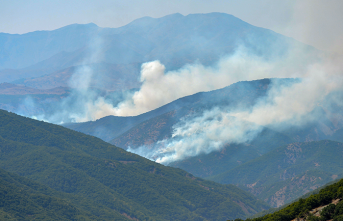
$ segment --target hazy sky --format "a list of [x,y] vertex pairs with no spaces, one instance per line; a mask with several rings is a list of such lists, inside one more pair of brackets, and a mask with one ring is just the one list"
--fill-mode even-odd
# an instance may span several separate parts
[[98,0],[0,0],[0,32],[13,33],[24,33],[37,30],[52,30],[69,24],[78,23],[88,23],[92,22],[101,27],[117,27],[125,25],[133,20],[144,16],[159,17],[177,12],[185,15],[193,13],[198,13],[221,12],[231,14],[253,25],[270,29],[325,50],[338,50],[342,49],[341,38],[343,35],[343,0],[210,0]]

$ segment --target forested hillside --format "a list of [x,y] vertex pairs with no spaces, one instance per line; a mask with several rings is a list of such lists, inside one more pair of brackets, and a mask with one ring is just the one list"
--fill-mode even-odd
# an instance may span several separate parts
[[97,138],[67,129],[63,127],[26,118],[4,111],[0,111],[0,167],[6,170],[37,181],[57,191],[72,194],[62,198],[70,201],[77,209],[87,211],[93,215],[105,220],[113,220],[114,216],[122,219],[133,218],[141,220],[208,220],[221,220],[230,218],[245,217],[268,208],[266,204],[258,200],[252,195],[232,185],[223,185],[197,178],[187,172],[158,164],[109,144]]
[[83,210],[79,209],[67,200],[63,200],[60,198],[68,198],[67,196],[72,194],[65,194],[61,192],[55,191],[41,184],[26,178],[21,177],[15,174],[6,172],[0,168],[0,220],[79,220],[100,220],[99,218]]

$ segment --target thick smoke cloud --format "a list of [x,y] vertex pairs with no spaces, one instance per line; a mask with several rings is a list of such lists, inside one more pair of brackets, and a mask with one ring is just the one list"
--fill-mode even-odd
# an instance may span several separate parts
[[[98,119],[107,115],[130,116],[141,114],[159,107],[181,97],[193,94],[202,91],[208,91],[218,89],[239,81],[267,78],[301,78],[299,82],[286,86],[274,81],[268,91],[267,95],[259,100],[254,106],[242,110],[229,107],[214,108],[195,115],[187,116],[174,126],[172,137],[158,142],[152,147],[141,147],[129,150],[156,161],[165,164],[203,153],[208,153],[219,150],[229,143],[244,143],[254,139],[264,127],[270,127],[276,129],[283,129],[295,126],[301,126],[325,117],[339,119],[335,121],[336,129],[340,127],[338,122],[342,121],[342,116],[334,117],[332,106],[343,106],[341,97],[343,85],[343,58],[339,55],[316,55],[305,53],[295,45],[286,55],[271,60],[267,60],[250,53],[244,46],[237,48],[235,53],[222,58],[215,66],[207,67],[197,63],[187,65],[179,70],[166,72],[165,66],[158,61],[154,61],[142,64],[141,73],[141,88],[132,94],[128,94],[126,99],[116,105],[90,87],[93,78],[98,77],[102,73],[95,73],[89,64],[95,63],[101,60],[102,45],[100,37],[93,44],[89,58],[85,59],[83,66],[75,72],[70,82],[70,86],[74,89],[70,96],[57,105],[56,110],[53,114],[36,116],[36,118],[56,123],[69,122],[81,122]],[[337,52],[342,52],[341,38],[343,34],[341,26],[341,9],[342,3],[338,1],[303,0],[295,3],[293,18],[286,30],[292,37],[295,32],[299,39],[321,46],[321,48]],[[329,116],[324,116],[314,110],[318,107],[322,107]],[[331,29],[337,30],[332,34]]]
[[[249,78],[250,74],[243,73],[242,78],[249,80],[268,77],[299,77],[301,81],[290,86],[281,85],[274,81],[266,96],[250,108],[244,110],[220,109],[216,108],[206,111],[200,116],[189,116],[173,127],[174,131],[172,137],[158,142],[152,147],[141,147],[129,150],[161,163],[165,164],[203,153],[207,153],[221,149],[227,143],[244,143],[254,138],[264,126],[282,130],[295,126],[300,127],[311,122],[318,122],[325,118],[330,118],[333,128],[327,128],[328,134],[342,127],[342,115],[336,112],[338,107],[342,111],[343,104],[342,100],[343,74],[342,38],[343,34],[341,9],[343,3],[339,1],[302,0],[294,4],[293,18],[285,29],[284,33],[317,46],[324,50],[335,52],[335,54],[327,54],[320,59],[308,61],[308,55],[296,53],[296,48],[285,58],[281,61],[267,62],[247,56],[245,61],[254,61],[266,68],[263,74]],[[325,113],[314,111],[319,107],[323,108]]]
[[[273,61],[268,61],[251,53],[243,46],[238,48],[234,54],[223,58],[213,67],[207,67],[200,64],[189,64],[179,70],[165,73],[165,66],[158,61],[149,62],[142,65],[141,76],[142,85],[139,91],[135,92],[132,97],[118,105],[113,111],[113,115],[124,116],[129,116],[141,114],[157,108],[179,98],[197,93],[203,91],[208,91],[222,88],[238,81],[277,77],[298,77],[304,70],[307,64],[315,58],[312,57],[309,59],[305,51],[298,51],[297,47],[289,51],[290,54]],[[305,55],[306,59],[302,58],[301,55]]]
[[[219,89],[239,81],[275,77],[284,77],[297,76],[300,71],[304,68],[304,63],[310,62],[301,58],[300,54],[305,52],[296,53],[291,50],[288,53],[297,54],[297,59],[293,56],[288,56],[272,61],[264,59],[251,53],[244,46],[238,47],[235,53],[220,59],[216,65],[209,67],[199,63],[189,64],[178,70],[174,71],[165,72],[165,66],[158,61],[149,62],[142,64],[141,71],[141,86],[139,90],[133,93],[129,93],[125,94],[126,99],[117,105],[113,101],[106,99],[104,95],[98,93],[91,85],[94,78],[99,79],[102,73],[94,73],[91,64],[101,61],[102,43],[100,37],[92,43],[91,51],[91,55],[75,72],[70,80],[70,86],[73,90],[69,97],[65,98],[59,103],[55,105],[56,110],[51,114],[46,114],[34,117],[35,118],[55,123],[72,122],[83,122],[92,120],[96,120],[109,115],[122,116],[135,116],[150,111],[181,97],[194,94],[198,92]],[[97,86],[101,89],[101,84]]]
[[188,116],[175,125],[172,137],[158,142],[152,147],[142,146],[136,149],[129,148],[128,151],[133,152],[150,159],[163,164],[167,164],[171,162],[181,160],[188,157],[220,150],[227,143],[238,143],[247,142],[251,140],[262,130],[261,126],[247,121],[243,121],[231,115],[231,113],[219,108],[214,108],[214,109],[206,111],[201,115],[196,117]]
[[[343,70],[341,57],[329,58],[327,57],[319,62],[309,63],[307,67],[301,71],[297,77],[301,77],[300,81],[289,85],[280,84],[281,81],[274,80],[271,85],[266,96],[261,98],[254,106],[243,110],[230,107],[224,108],[215,108],[211,110],[204,111],[202,115],[192,116],[188,116],[180,121],[178,124],[174,125],[172,137],[158,142],[152,147],[142,146],[136,149],[129,148],[129,151],[134,152],[153,160],[165,164],[201,154],[219,150],[226,144],[235,143],[243,143],[248,142],[255,138],[264,127],[269,127],[280,130],[295,126],[299,127],[310,122],[316,122],[326,117],[332,118],[331,109],[327,114],[331,116],[325,116],[314,111],[319,105],[325,109],[329,109],[333,103],[337,106],[342,106],[342,102],[334,96],[329,98],[329,95],[335,92],[341,94],[343,86]],[[264,74],[270,77],[273,73],[277,76],[285,72],[279,71],[280,63],[274,63],[262,64],[264,68]]]
[[231,56],[220,60],[218,64],[214,67],[206,67],[200,64],[188,65],[181,69],[176,71],[172,71],[165,73],[165,66],[158,61],[149,62],[142,65],[141,76],[142,85],[139,91],[135,92],[131,98],[119,104],[114,110],[114,115],[127,116],[137,115],[155,109],[176,99],[202,91],[208,91],[221,88],[241,80],[249,80],[261,78],[272,71],[269,63],[263,62],[260,58],[248,56],[242,48]]

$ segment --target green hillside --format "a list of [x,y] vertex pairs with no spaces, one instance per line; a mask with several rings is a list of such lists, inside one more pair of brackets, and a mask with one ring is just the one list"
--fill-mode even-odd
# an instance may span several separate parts
[[258,200],[252,195],[232,185],[223,185],[197,178],[182,170],[164,166],[153,162],[107,143],[97,138],[67,129],[63,127],[22,117],[5,111],[0,111],[0,167],[10,172],[14,172],[48,186],[53,189],[65,194],[57,197],[68,200],[80,210],[87,211],[100,219],[107,220],[125,220],[129,219],[148,220],[222,220],[248,216],[268,208],[266,204]]
[[45,186],[26,178],[21,177],[12,173],[8,173],[0,168],[0,220],[97,220],[97,218],[89,213],[81,210],[77,208],[68,201],[63,200],[59,198],[48,196],[51,195],[63,195],[63,193],[59,193]]
[[289,202],[312,190],[317,188],[332,180],[342,176],[343,168],[343,143],[325,140],[323,141],[317,141],[302,143],[294,143],[280,147],[235,168],[215,176],[208,178],[214,181],[227,184],[229,183],[239,185],[273,206],[277,207]]
[[319,193],[311,195],[306,198],[302,198],[297,201],[278,211],[277,212],[260,217],[251,219],[247,219],[246,221],[289,221],[295,219],[305,221],[305,220],[314,221],[327,221],[325,220],[342,221],[343,219],[343,179],[338,182],[328,186],[320,190]]

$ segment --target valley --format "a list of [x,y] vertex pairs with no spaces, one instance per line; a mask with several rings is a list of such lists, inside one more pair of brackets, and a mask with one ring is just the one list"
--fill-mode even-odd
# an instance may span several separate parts
[[174,12],[160,16],[140,16],[121,26],[99,26],[91,21],[66,25],[54,29],[33,31],[20,34],[0,32],[0,220],[172,220],[217,221],[221,220],[274,221],[291,220],[342,221],[343,137],[343,57],[339,51],[335,52],[319,49],[306,42],[276,32],[263,26],[253,25],[233,15],[221,12],[179,14]]

